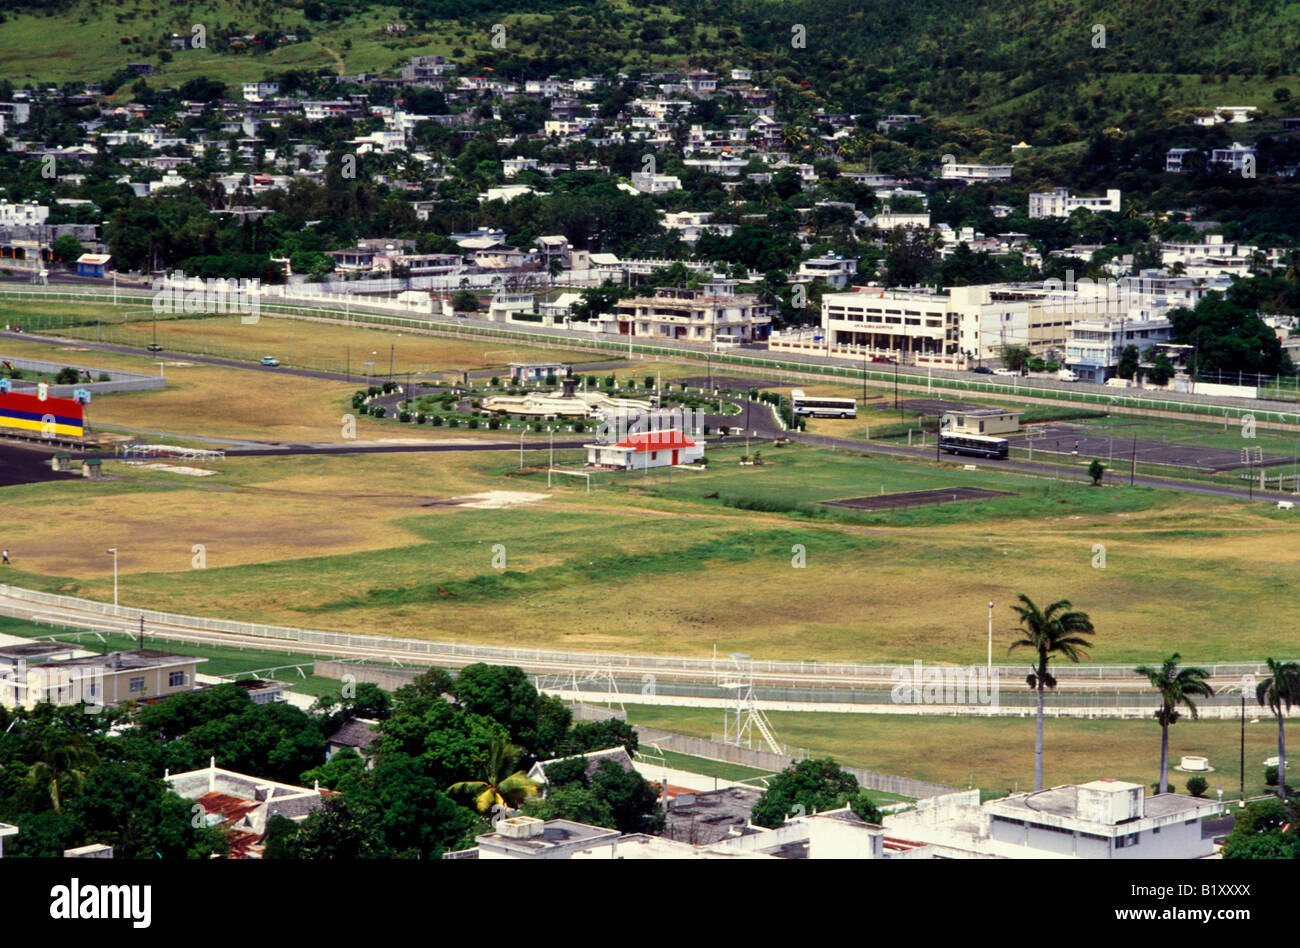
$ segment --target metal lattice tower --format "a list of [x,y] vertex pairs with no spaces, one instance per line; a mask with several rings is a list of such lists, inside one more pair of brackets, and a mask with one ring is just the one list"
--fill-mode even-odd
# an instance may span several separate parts
[[736,701],[734,710],[724,712],[724,742],[753,750],[755,743],[764,744],[774,753],[784,755],[784,749],[778,740],[773,727],[754,697],[752,670],[747,669],[741,662],[751,659],[749,655],[733,652],[729,657],[735,662],[735,670],[723,673],[731,675],[718,682],[718,687],[734,692]]

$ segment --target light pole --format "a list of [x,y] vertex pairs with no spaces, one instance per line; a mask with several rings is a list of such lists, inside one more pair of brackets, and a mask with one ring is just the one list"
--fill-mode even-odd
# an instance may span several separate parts
[[118,605],[118,552],[117,548],[111,548],[105,552],[113,555],[114,583],[114,603],[115,609]]
[[991,600],[988,604],[988,651],[987,666],[989,675],[991,679],[991,666],[992,646],[993,630],[992,632],[994,603]]

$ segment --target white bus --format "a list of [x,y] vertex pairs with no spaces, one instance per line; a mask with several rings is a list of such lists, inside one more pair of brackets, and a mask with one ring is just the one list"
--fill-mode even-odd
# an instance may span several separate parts
[[816,396],[808,397],[802,389],[792,389],[791,394],[792,410],[795,415],[814,416],[825,416],[843,418],[857,418],[857,404],[855,399]]
[[947,432],[940,432],[939,448],[946,453],[979,456],[998,459],[1008,458],[1009,446],[1007,439],[980,435],[960,435]]

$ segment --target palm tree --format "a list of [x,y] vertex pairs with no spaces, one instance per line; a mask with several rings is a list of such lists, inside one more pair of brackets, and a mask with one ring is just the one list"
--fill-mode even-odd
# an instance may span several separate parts
[[1277,662],[1269,657],[1266,662],[1269,675],[1260,682],[1256,692],[1259,704],[1269,706],[1278,721],[1278,792],[1281,799],[1286,800],[1286,774],[1285,741],[1283,708],[1289,711],[1293,703],[1300,703],[1300,665],[1295,662]]
[[1161,764],[1159,794],[1167,791],[1168,777],[1169,727],[1179,719],[1178,704],[1185,704],[1190,711],[1193,719],[1198,718],[1198,711],[1191,698],[1195,696],[1210,697],[1215,693],[1206,680],[1210,676],[1206,670],[1198,667],[1178,668],[1180,655],[1176,652],[1159,667],[1142,665],[1135,669],[1135,674],[1147,676],[1152,687],[1160,693],[1162,705],[1154,714],[1162,728]]
[[62,789],[67,787],[78,788],[83,784],[88,770],[98,766],[100,759],[82,735],[70,733],[47,735],[38,743],[38,759],[28,769],[28,780],[37,787],[47,786],[54,812],[59,815],[62,811]]
[[539,784],[527,777],[525,773],[515,770],[521,749],[500,739],[494,739],[489,746],[487,758],[483,762],[482,779],[457,782],[448,788],[450,794],[473,795],[476,808],[480,813],[491,813],[496,805],[514,808],[538,794]]
[[1019,594],[1022,605],[1012,607],[1018,614],[1024,637],[1013,642],[1008,651],[1020,648],[1032,648],[1037,654],[1037,663],[1027,678],[1028,687],[1037,691],[1037,710],[1035,756],[1035,791],[1043,789],[1043,750],[1044,690],[1056,687],[1056,680],[1047,669],[1052,656],[1061,655],[1076,663],[1087,654],[1085,650],[1091,647],[1091,642],[1083,636],[1096,633],[1087,613],[1073,611],[1068,600],[1055,601],[1043,610],[1024,594]]

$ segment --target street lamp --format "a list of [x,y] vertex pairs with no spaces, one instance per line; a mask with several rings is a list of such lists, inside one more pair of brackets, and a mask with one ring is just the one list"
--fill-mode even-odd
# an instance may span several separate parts
[[115,609],[118,605],[118,552],[117,548],[111,548],[105,552],[113,555],[114,584],[114,603]]

